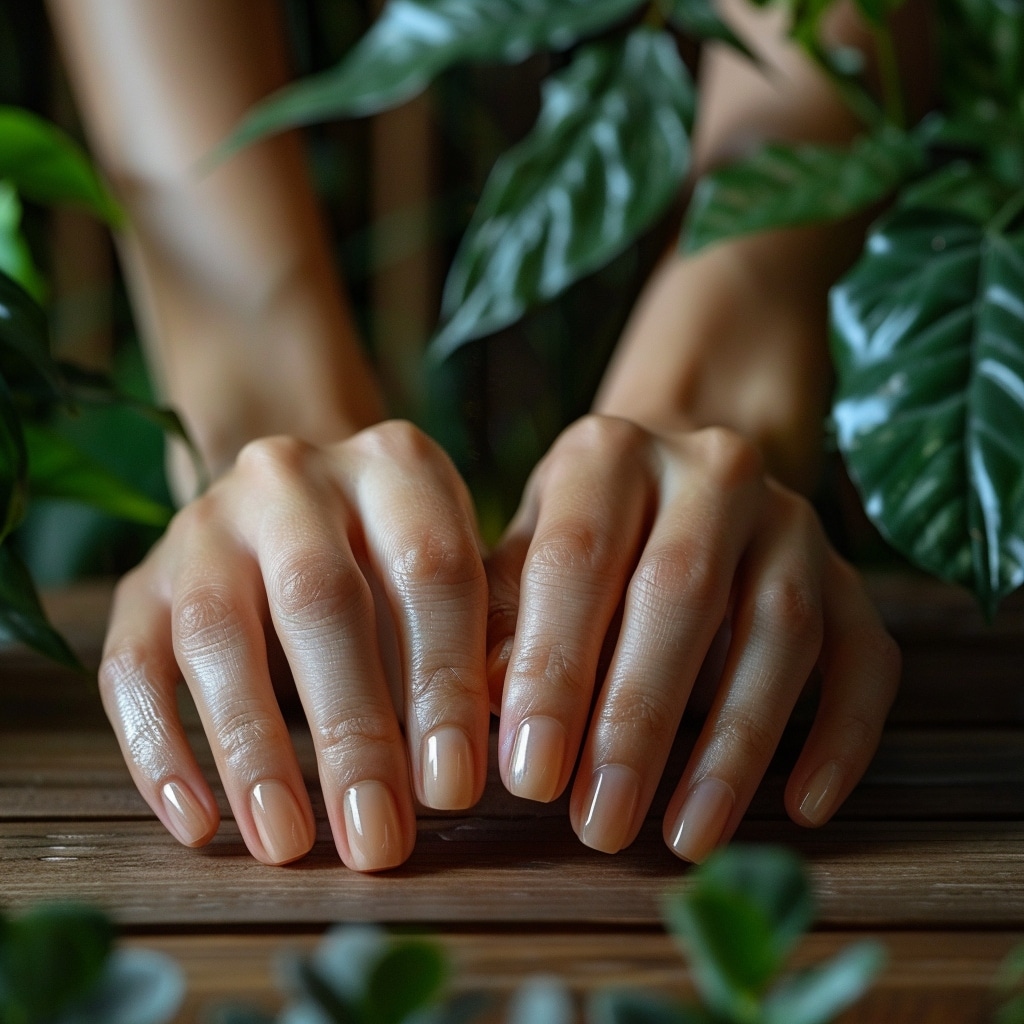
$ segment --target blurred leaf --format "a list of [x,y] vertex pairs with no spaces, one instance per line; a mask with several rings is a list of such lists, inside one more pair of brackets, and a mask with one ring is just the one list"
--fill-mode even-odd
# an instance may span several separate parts
[[1007,955],[999,966],[996,981],[997,988],[1004,992],[1008,992],[1024,983],[1024,942],[1014,947]]
[[173,514],[173,510],[153,500],[78,449],[74,444],[53,430],[25,422],[23,429],[28,450],[30,491],[33,497],[59,498],[84,502],[125,520],[158,527],[166,526]]
[[0,546],[0,643],[19,642],[63,665],[84,672],[81,663],[58,632],[50,624],[42,607],[31,576],[9,541],[8,541]]
[[74,1002],[57,1017],[53,1024],[165,1024],[174,1018],[181,1006],[185,993],[185,980],[180,968],[169,957],[151,950],[130,948],[113,951],[97,984],[83,1000]]
[[993,1018],[993,1024],[1024,1024],[1024,994],[1012,997],[998,1008]]
[[38,377],[52,395],[58,395],[60,390],[60,374],[50,354],[49,329],[44,311],[24,288],[4,273],[0,271],[0,371],[14,389],[27,370]]
[[[52,905],[39,907],[6,922],[0,937],[0,1018],[7,1024],[30,1024],[55,1019],[70,1003],[88,996],[101,977],[113,943],[113,929],[108,919],[98,911],[74,905]],[[0,594],[0,617],[4,609],[3,598]],[[0,559],[5,549],[0,546]]]
[[355,1004],[343,995],[306,959],[298,964],[298,976],[303,994],[334,1024],[369,1024],[363,1018]]
[[493,1005],[494,997],[485,992],[471,991],[452,996],[435,1005],[414,1014],[407,1024],[469,1024],[477,1019]]
[[11,394],[4,379],[0,375],[0,545],[10,532],[22,520],[27,502],[27,473],[28,469],[26,443],[18,414]]
[[10,183],[0,180],[0,271],[17,281],[37,302],[43,301],[46,293],[46,285],[32,258],[30,251],[21,230],[22,208],[17,192]]
[[638,27],[622,44],[594,44],[579,50],[569,68],[544,82],[542,112],[530,136],[498,160],[449,274],[442,306],[446,324],[432,344],[432,357],[442,360],[464,343],[508,326],[539,302],[554,297],[625,249],[666,207],[677,194],[690,162],[689,130],[693,113],[693,85],[669,34]]
[[367,1024],[400,1024],[415,1011],[423,1008],[438,995],[447,975],[447,969],[444,955],[437,946],[421,941],[396,941],[374,965],[366,981]]
[[923,166],[922,145],[914,138],[891,128],[874,136],[863,137],[848,149],[819,145],[768,145],[747,159],[729,165],[703,178],[695,189],[682,239],[685,250],[691,254],[710,244],[749,233],[833,221],[848,217],[881,201],[903,181]]
[[666,998],[646,993],[627,990],[607,990],[596,993],[588,1000],[586,1019],[588,1024],[715,1024],[714,1018],[698,1008],[680,1005]]
[[659,4],[669,22],[679,30],[698,39],[718,41],[730,46],[755,63],[760,61],[718,13],[714,0],[659,0]]
[[904,5],[905,0],[855,0],[856,7],[866,20],[872,25],[883,27],[887,25],[888,18]]
[[963,185],[949,211],[904,205],[872,230],[864,257],[831,294],[832,343],[839,379],[833,412],[839,444],[871,519],[896,548],[933,574],[971,587],[991,615],[1001,598],[1024,582],[1024,383],[1024,190],[1002,207],[985,207],[986,188]]
[[528,978],[519,985],[513,993],[505,1017],[505,1024],[573,1024],[576,1020],[576,1010],[572,994],[565,983],[555,976],[542,975]]
[[909,209],[916,208],[961,216],[979,223],[988,223],[1013,196],[1015,190],[1001,182],[979,172],[975,164],[962,160],[947,166],[903,189],[898,198],[899,207]]
[[863,996],[873,983],[884,965],[885,955],[883,948],[875,942],[861,942],[845,949],[828,962],[814,967],[785,980],[765,999],[762,1011],[762,1024],[828,1024]]
[[10,181],[24,197],[46,204],[68,203],[84,207],[108,223],[116,226],[123,221],[121,211],[96,173],[85,153],[64,133],[48,122],[22,109],[0,106],[0,178]]
[[369,32],[336,68],[288,87],[251,111],[214,158],[219,158],[267,134],[297,126],[336,118],[369,115],[396,106],[418,94],[441,72],[459,62],[518,62],[540,50],[561,50],[623,19],[640,6],[641,0],[390,0]]

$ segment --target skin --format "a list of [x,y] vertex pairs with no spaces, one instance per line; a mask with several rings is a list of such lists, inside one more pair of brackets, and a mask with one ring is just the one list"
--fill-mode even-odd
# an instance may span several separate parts
[[[311,728],[328,814],[340,858],[355,870],[386,870],[409,857],[415,838],[414,801],[446,810],[472,806],[485,782],[489,703],[500,709],[499,766],[505,786],[524,799],[553,800],[572,783],[571,818],[583,842],[610,853],[631,843],[643,821],[701,666],[725,651],[710,712],[665,816],[665,841],[683,860],[700,860],[738,826],[809,676],[822,677],[818,715],[786,789],[793,820],[812,827],[826,822],[867,768],[899,681],[899,656],[853,570],[833,551],[803,493],[813,484],[829,383],[823,295],[857,246],[857,225],[739,240],[688,260],[669,255],[652,279],[614,357],[591,414],[566,429],[532,474],[517,514],[494,552],[483,554],[466,489],[444,452],[410,424],[388,421],[338,290],[294,137],[255,147],[201,180],[191,170],[250,105],[285,80],[273,5],[242,0],[50,0],[50,9],[96,149],[131,216],[121,249],[165,397],[181,409],[219,479],[205,495],[185,504],[152,554],[118,585],[100,676],[100,692],[137,787],[174,836],[191,847],[208,842],[218,828],[217,806],[180,726],[174,693],[183,679],[197,704],[234,816],[254,858],[282,864],[305,855],[315,838],[313,815],[275,693],[274,653],[282,650]],[[726,12],[773,70],[767,77],[713,47],[705,58],[698,171],[772,136],[843,140],[856,130],[823,83],[782,41],[779,23],[730,3]],[[833,29],[845,42],[859,42],[858,27],[842,12]],[[607,673],[598,677],[605,639],[613,652]],[[187,472],[173,464],[179,491],[188,494]]]

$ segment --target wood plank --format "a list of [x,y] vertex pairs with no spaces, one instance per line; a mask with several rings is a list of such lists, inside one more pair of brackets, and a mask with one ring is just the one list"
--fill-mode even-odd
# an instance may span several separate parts
[[[267,868],[247,854],[233,822],[225,822],[215,840],[203,850],[187,850],[170,842],[157,822],[0,823],[0,905],[18,907],[58,894],[110,907],[119,921],[129,925],[173,926],[325,923],[333,921],[562,923],[656,925],[660,898],[672,885],[685,884],[686,868],[664,848],[658,828],[647,826],[634,846],[612,858],[583,848],[564,819],[538,819],[525,828],[521,820],[422,818],[416,850],[407,865],[381,876],[363,876],[341,867],[324,826],[312,854],[289,868]],[[751,822],[740,828],[739,840],[785,842],[806,858],[821,902],[823,925],[850,927],[1024,927],[1024,823],[836,822],[812,834],[788,824]]]

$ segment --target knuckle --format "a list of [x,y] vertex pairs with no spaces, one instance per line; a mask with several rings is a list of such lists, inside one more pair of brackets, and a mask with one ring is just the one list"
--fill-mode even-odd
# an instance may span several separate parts
[[761,477],[764,471],[763,458],[758,448],[751,440],[732,430],[718,426],[705,428],[697,432],[695,439],[700,445],[704,461],[713,478],[725,489],[731,490],[744,486]]
[[325,768],[334,771],[341,771],[364,757],[370,749],[397,745],[400,741],[397,723],[390,709],[362,705],[334,709],[317,722],[316,729],[320,757]]
[[631,586],[636,598],[646,607],[660,608],[666,605],[675,606],[685,600],[690,607],[711,613],[722,602],[727,584],[709,546],[695,541],[679,541],[660,547],[644,556],[637,568]]
[[630,744],[646,749],[675,731],[679,712],[663,694],[649,689],[640,689],[633,687],[624,687],[611,697],[602,715],[603,722],[617,732],[628,734]]
[[421,462],[435,457],[442,451],[432,439],[412,423],[405,420],[396,419],[386,421],[367,428],[358,434],[355,440],[368,456],[404,462]]
[[610,574],[614,553],[612,543],[606,532],[600,529],[596,523],[584,517],[579,517],[570,522],[554,524],[537,538],[527,569],[527,578],[533,582],[545,582],[556,576],[571,580],[581,573],[602,578]]
[[728,748],[732,759],[738,754],[740,762],[746,765],[767,765],[774,754],[778,740],[778,735],[771,722],[753,712],[734,712],[720,725],[718,739],[720,746]]
[[219,651],[232,647],[240,642],[243,632],[239,613],[231,597],[222,587],[210,585],[200,585],[188,593],[177,602],[172,613],[172,628],[176,646],[184,653],[193,655],[208,651]]
[[265,760],[263,753],[267,748],[283,746],[280,727],[267,715],[265,708],[252,698],[238,697],[221,708],[215,732],[217,742],[223,754],[226,764],[234,771],[258,771]]
[[755,619],[767,636],[788,638],[789,643],[807,648],[820,648],[823,636],[823,613],[818,596],[806,580],[795,576],[786,576],[758,593],[755,599]]
[[309,444],[297,438],[280,435],[262,438],[248,442],[240,451],[236,459],[236,466],[243,472],[269,477],[274,480],[293,479],[302,469],[313,449]]
[[634,454],[637,448],[645,442],[646,434],[637,424],[621,418],[596,414],[590,414],[579,419],[561,436],[562,446],[577,457],[581,454],[594,456],[603,460],[612,457]]
[[315,551],[301,551],[284,554],[268,574],[268,588],[270,599],[281,618],[291,623],[335,621],[347,622],[371,614],[372,601],[366,581],[355,564],[339,557],[331,557]]
[[843,743],[846,748],[861,753],[874,751],[878,744],[883,724],[883,719],[880,715],[876,717],[865,711],[850,709],[843,716],[838,726],[839,733],[843,738]]
[[902,673],[902,652],[897,642],[884,628],[879,626],[862,631],[856,640],[854,648],[870,667],[890,702],[894,698],[900,682]]
[[550,694],[556,686],[560,696],[572,702],[589,698],[595,681],[593,674],[586,672],[578,657],[562,643],[553,643],[549,645],[538,645],[520,655],[514,667],[515,676],[537,686],[537,693]]
[[471,585],[485,586],[485,573],[479,553],[468,537],[455,530],[436,526],[422,530],[402,546],[395,561],[394,570],[397,578],[408,586],[426,583],[456,587]]
[[451,715],[453,709],[463,707],[468,703],[479,702],[483,686],[477,686],[464,674],[454,667],[446,666],[427,672],[413,673],[410,683],[410,696],[417,705],[428,705],[447,715]]

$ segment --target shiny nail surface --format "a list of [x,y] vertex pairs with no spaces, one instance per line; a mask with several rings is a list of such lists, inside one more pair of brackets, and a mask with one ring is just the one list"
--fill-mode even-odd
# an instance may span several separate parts
[[600,768],[594,773],[584,805],[579,837],[584,844],[596,850],[608,853],[616,853],[625,846],[631,832],[633,819],[640,794],[640,779],[636,772],[626,765],[611,764]]
[[297,859],[309,852],[314,840],[308,822],[290,788],[283,782],[276,780],[265,780],[254,786],[251,792],[251,810],[261,842],[268,857],[274,864],[283,864]]
[[557,794],[561,777],[567,739],[563,726],[555,719],[545,716],[534,716],[524,720],[517,729],[509,770],[509,791],[515,796],[541,802],[550,802]]
[[836,801],[843,782],[842,770],[836,761],[828,761],[815,772],[806,785],[805,794],[799,806],[799,812],[810,825],[818,826],[826,822]]
[[166,812],[167,822],[176,838],[186,846],[193,846],[199,843],[208,835],[211,825],[207,813],[189,787],[177,780],[170,780],[161,787],[162,801]]
[[403,846],[397,809],[388,787],[379,781],[370,780],[359,783],[345,791],[343,803],[347,837],[353,865],[359,871],[377,871],[397,866],[403,861]]
[[428,735],[422,743],[422,774],[424,801],[427,807],[442,810],[462,810],[472,805],[475,790],[473,750],[468,737],[462,729],[456,726],[443,726]]
[[694,863],[701,863],[718,844],[735,804],[735,795],[731,787],[720,779],[709,777],[697,783],[691,790],[671,832],[670,846],[678,857]]

